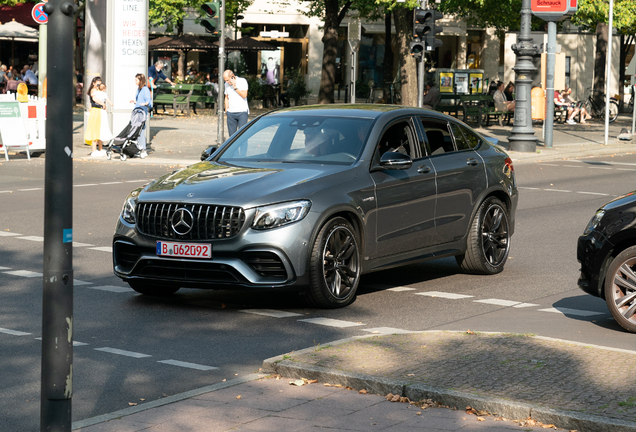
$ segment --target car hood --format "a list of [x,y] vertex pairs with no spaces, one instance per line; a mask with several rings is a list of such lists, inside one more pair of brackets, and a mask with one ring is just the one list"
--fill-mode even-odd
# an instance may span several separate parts
[[605,204],[602,208],[606,210],[612,210],[627,206],[627,207],[632,206],[636,204],[636,191],[631,192],[616,198],[609,202]]
[[319,191],[352,180],[355,176],[355,171],[351,166],[295,164],[271,164],[264,168],[254,165],[232,165],[215,162],[204,161],[163,176],[147,185],[139,196],[139,201],[158,202],[205,203],[221,205],[234,205],[246,208],[271,203],[307,198]]

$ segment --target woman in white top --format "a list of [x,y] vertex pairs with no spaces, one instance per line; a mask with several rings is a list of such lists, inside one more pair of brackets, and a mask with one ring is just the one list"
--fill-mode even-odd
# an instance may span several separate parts
[[493,94],[493,99],[495,103],[495,109],[498,111],[508,112],[509,111],[514,111],[515,107],[515,101],[508,101],[503,91],[504,89],[504,83],[498,80],[497,85],[497,91]]

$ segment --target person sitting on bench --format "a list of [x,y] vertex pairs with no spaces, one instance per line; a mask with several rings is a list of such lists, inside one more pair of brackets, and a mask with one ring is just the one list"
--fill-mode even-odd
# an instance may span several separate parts
[[495,109],[500,112],[510,112],[514,111],[516,102],[514,101],[508,101],[504,92],[504,83],[500,81],[497,81],[497,89],[493,96],[493,99],[495,103]]

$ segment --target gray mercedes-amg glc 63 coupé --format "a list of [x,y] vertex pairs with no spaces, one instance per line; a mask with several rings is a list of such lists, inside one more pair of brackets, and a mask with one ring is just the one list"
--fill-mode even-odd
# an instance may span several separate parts
[[447,115],[423,109],[381,105],[301,106],[272,112],[251,121],[201,162],[165,175],[134,191],[126,197],[113,240],[114,273],[141,294],[166,296],[182,288],[231,289],[235,288],[298,289],[313,306],[329,308],[346,306],[353,301],[362,274],[425,260],[454,256],[464,271],[477,274],[501,273],[508,258],[518,196],[513,163],[506,153],[463,123]]

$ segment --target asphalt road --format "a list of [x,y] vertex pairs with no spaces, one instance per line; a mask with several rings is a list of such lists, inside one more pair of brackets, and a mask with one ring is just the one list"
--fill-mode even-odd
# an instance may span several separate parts
[[[324,311],[304,308],[295,296],[283,293],[181,290],[170,300],[149,299],[136,294],[112,274],[111,237],[124,199],[130,190],[171,169],[167,166],[130,165],[116,161],[76,161],[74,172],[74,273],[76,278],[74,313],[74,380],[73,419],[79,420],[125,408],[131,403],[141,403],[258,371],[262,359],[358,334],[441,329],[529,333],[625,349],[636,347],[636,335],[626,333],[612,320],[603,301],[585,294],[577,288],[576,241],[598,206],[632,189],[636,175],[636,155],[516,165],[520,198],[510,258],[504,273],[490,277],[463,275],[453,259],[438,260],[364,276],[355,302],[345,309]],[[31,431],[39,429],[41,311],[44,160],[0,162],[0,389],[0,431]]]

